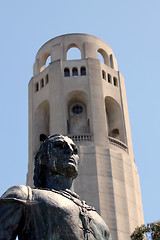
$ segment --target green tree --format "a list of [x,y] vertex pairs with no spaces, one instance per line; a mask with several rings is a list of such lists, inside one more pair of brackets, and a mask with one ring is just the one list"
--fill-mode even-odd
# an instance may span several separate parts
[[131,235],[131,239],[134,240],[160,240],[160,222],[153,222],[153,223],[145,225],[141,225],[140,227],[137,227]]

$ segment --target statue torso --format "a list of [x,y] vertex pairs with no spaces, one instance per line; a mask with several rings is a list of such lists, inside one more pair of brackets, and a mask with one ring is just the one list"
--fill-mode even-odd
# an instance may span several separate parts
[[[59,239],[64,240],[68,239],[72,240],[93,239],[108,239],[108,235],[106,225],[100,216],[96,212],[94,209],[78,199],[76,195],[75,196],[70,193],[66,192],[60,192],[52,190],[48,190],[32,189],[32,198],[27,207],[24,226],[26,226],[22,234],[22,239],[24,240],[24,232],[27,237],[26,239],[32,239],[36,240],[43,239]],[[32,232],[28,231],[32,228]],[[37,237],[31,237],[35,235]],[[21,237],[18,238],[21,239]]]
[[[8,226],[11,221],[16,222],[14,227],[14,223],[11,229],[14,233],[13,228],[17,233],[20,240],[84,240],[91,240],[110,239],[109,229],[103,220],[97,213],[94,208],[88,206],[85,202],[80,200],[77,194],[68,191],[62,191],[34,189],[24,186],[16,186],[7,191],[4,195],[1,200],[4,207],[5,207],[7,203],[10,209],[8,213]],[[8,232],[2,227],[0,235],[4,236],[8,236],[7,239],[13,239],[13,236],[8,234]],[[0,215],[0,219],[4,219],[4,217]],[[7,224],[5,229],[8,229]]]

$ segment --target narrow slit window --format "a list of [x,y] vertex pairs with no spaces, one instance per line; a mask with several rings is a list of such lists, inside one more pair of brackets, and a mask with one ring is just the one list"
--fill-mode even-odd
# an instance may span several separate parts
[[75,66],[72,70],[72,76],[74,76],[74,77],[78,76],[78,70]]
[[48,73],[45,77],[45,84],[48,84],[49,82],[49,78]]
[[44,86],[44,79],[42,77],[40,84],[41,88],[45,87]]
[[39,90],[39,85],[38,81],[35,85],[35,92],[38,92]]
[[106,75],[108,76],[108,83],[112,83],[111,75],[110,74]]
[[117,86],[118,88],[118,81],[116,77],[114,77],[113,80],[114,86]]
[[102,70],[102,77],[105,81],[106,79],[106,74],[104,70]]
[[110,67],[114,69],[113,56],[111,53],[110,58]]
[[64,77],[70,77],[70,72],[69,68],[65,68],[64,71]]
[[81,76],[85,76],[86,74],[86,68],[85,67],[81,67]]

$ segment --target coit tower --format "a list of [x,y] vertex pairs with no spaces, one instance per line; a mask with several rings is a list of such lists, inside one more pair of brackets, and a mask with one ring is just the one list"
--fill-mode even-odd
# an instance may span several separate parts
[[[46,136],[58,133],[69,136],[78,145],[80,158],[79,167],[79,176],[74,182],[74,190],[89,204],[95,207],[110,228],[113,240],[128,240],[132,231],[138,226],[143,223],[143,214],[139,178],[134,159],[128,112],[124,79],[118,68],[116,59],[112,50],[105,42],[93,36],[86,34],[66,34],[52,39],[43,45],[37,53],[34,65],[33,76],[29,83],[29,159],[27,181],[28,185],[33,186],[34,157],[41,143],[45,140]],[[79,59],[68,59],[70,51],[74,49],[79,50]]]

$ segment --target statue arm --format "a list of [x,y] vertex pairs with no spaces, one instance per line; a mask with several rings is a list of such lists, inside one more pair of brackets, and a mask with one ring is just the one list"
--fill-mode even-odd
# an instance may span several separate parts
[[18,231],[19,227],[22,217],[25,205],[24,203],[25,203],[28,197],[27,187],[23,186],[16,186],[9,189],[4,193],[0,199],[0,240],[11,240],[16,239],[16,236],[18,236]]

